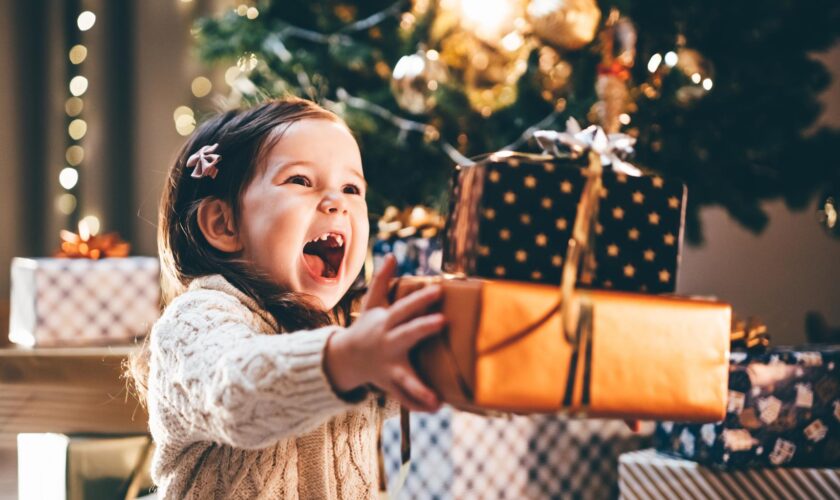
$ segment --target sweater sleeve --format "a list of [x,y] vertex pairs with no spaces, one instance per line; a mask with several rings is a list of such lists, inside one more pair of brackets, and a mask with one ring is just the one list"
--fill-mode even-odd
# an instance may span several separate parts
[[185,293],[171,304],[152,330],[149,390],[150,426],[153,433],[183,442],[206,441],[220,442],[237,448],[254,449],[264,448],[282,439],[304,434],[353,406],[335,393],[323,369],[323,354],[327,339],[341,327],[331,326],[313,330],[274,335],[260,333],[247,320],[251,312],[234,297],[218,291],[200,290]]

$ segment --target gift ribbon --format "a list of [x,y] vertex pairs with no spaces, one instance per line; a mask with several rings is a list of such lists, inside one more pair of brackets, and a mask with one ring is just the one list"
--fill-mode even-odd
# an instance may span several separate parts
[[565,132],[559,132],[551,130],[542,130],[534,132],[534,137],[545,152],[555,157],[564,157],[568,155],[562,151],[567,148],[573,158],[577,158],[588,152],[593,152],[599,155],[602,166],[610,166],[615,172],[637,177],[642,175],[642,171],[625,160],[633,153],[636,139],[628,135],[619,133],[607,134],[600,126],[592,125],[582,130],[578,122],[573,118],[569,118],[567,122],[567,128]]
[[[601,127],[594,125],[582,130],[576,120],[569,118],[566,132],[544,130],[535,132],[534,137],[544,150],[544,155],[534,155],[504,151],[487,155],[491,161],[502,161],[511,157],[534,161],[569,157],[576,159],[587,153],[589,161],[585,171],[586,177],[561,273],[558,304],[535,322],[501,341],[480,351],[479,355],[491,354],[512,344],[528,335],[559,312],[561,319],[562,336],[573,346],[565,391],[561,398],[561,405],[565,407],[584,407],[589,404],[592,342],[592,302],[583,291],[575,295],[578,273],[589,274],[594,270],[593,237],[603,183],[603,168],[608,165],[616,172],[632,176],[641,176],[643,172],[625,160],[633,151],[635,139],[625,134],[606,134]],[[454,278],[467,276],[472,265],[469,261],[470,250],[476,239],[471,222],[476,219],[483,189],[485,170],[480,157],[474,165],[457,167],[462,169],[459,195],[453,210],[455,223],[448,236],[452,239],[449,252],[454,256],[455,266],[445,270]],[[444,349],[454,364],[457,382],[468,397],[471,392],[449,349]]]

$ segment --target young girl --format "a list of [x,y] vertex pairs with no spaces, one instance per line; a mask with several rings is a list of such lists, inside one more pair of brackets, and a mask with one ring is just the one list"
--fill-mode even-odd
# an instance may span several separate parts
[[440,288],[430,286],[388,306],[385,295],[396,263],[389,258],[363,298],[359,317],[348,327],[351,302],[358,293],[350,289],[363,267],[369,235],[364,179],[359,149],[348,128],[337,116],[306,100],[288,99],[266,103],[247,110],[227,112],[202,124],[184,147],[168,175],[159,213],[159,248],[166,309],[152,330],[145,359],[147,363],[147,398],[151,432],[157,446],[151,471],[162,498],[371,498],[378,494],[376,421],[382,413],[374,393],[380,390],[412,410],[433,411],[440,405],[435,394],[421,382],[409,364],[408,353],[417,342],[442,330],[443,316],[426,312],[440,297]]

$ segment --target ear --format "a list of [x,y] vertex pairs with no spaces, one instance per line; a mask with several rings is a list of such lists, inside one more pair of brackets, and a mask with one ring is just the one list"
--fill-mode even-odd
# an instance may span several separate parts
[[234,224],[232,208],[225,202],[216,198],[206,198],[200,204],[197,213],[197,222],[206,240],[215,248],[223,252],[232,253],[243,249]]

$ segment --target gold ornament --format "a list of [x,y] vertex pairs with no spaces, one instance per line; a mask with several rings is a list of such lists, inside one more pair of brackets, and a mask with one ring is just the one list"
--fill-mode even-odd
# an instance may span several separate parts
[[665,78],[678,78],[676,82],[678,87],[675,93],[675,99],[678,104],[685,106],[691,105],[711,91],[714,85],[714,69],[712,64],[698,51],[685,46],[686,41],[684,35],[678,35],[676,44],[677,48],[664,54],[656,53],[651,56],[647,64],[647,68],[650,75],[649,81],[641,86],[641,90],[648,99],[655,99],[661,97],[661,89]]
[[437,52],[420,50],[416,53],[402,57],[396,64],[392,73],[391,86],[392,93],[400,107],[409,112],[416,114],[426,113],[436,105],[436,95],[441,85],[446,82],[448,75],[446,67],[441,61]]
[[706,60],[702,54],[697,50],[684,47],[680,47],[676,52],[678,58],[675,67],[681,71],[687,80],[686,84],[677,89],[676,94],[676,98],[679,103],[684,105],[688,105],[692,104],[704,96],[712,89],[713,85],[714,70],[710,62]]
[[453,66],[462,70],[466,94],[472,108],[486,117],[500,109],[511,105],[517,101],[517,82],[527,69],[527,59],[532,46],[528,41],[516,50],[511,52],[497,49],[474,36],[467,33],[454,33],[442,41],[442,59]]
[[533,32],[542,40],[558,48],[565,50],[578,50],[593,41],[601,18],[601,12],[595,0],[532,0],[527,9],[527,16],[532,26]]
[[408,207],[402,210],[394,206],[388,206],[379,221],[377,238],[381,239],[400,238],[405,238],[418,235],[425,238],[435,237],[445,224],[445,218],[435,210],[424,206],[419,205]]
[[524,42],[521,32],[527,24],[524,18],[526,0],[441,0],[439,12],[433,28],[432,38],[444,31],[448,32],[459,31],[467,33],[498,49],[513,51],[517,50]]
[[450,70],[457,71],[463,79],[466,95],[472,108],[486,117],[499,109],[512,105],[517,99],[517,83],[527,68],[527,59],[535,41],[522,35],[527,29],[527,22],[524,18],[525,0],[441,0],[429,36],[430,43],[439,44],[441,51],[441,60]]

